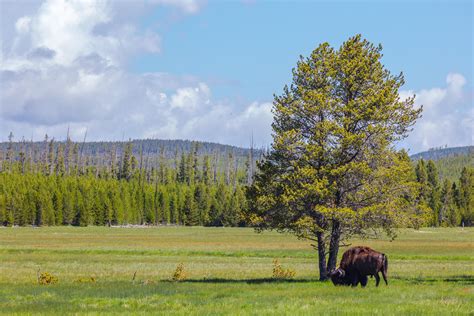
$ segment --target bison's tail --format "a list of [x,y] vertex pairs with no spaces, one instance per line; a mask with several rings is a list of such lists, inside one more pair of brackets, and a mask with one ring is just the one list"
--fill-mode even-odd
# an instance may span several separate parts
[[383,256],[383,270],[385,274],[386,275],[387,275],[388,265],[388,259],[386,255],[384,253]]

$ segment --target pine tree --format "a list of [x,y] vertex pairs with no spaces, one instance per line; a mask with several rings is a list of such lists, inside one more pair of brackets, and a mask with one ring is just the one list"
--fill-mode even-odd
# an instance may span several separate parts
[[249,154],[247,158],[246,164],[247,180],[247,185],[251,185],[252,181],[253,181],[254,171],[253,169],[254,165],[253,146],[253,134],[252,134],[250,146]]
[[132,154],[132,143],[129,141],[127,144],[123,153],[122,161],[122,165],[119,179],[124,179],[129,180],[132,174],[132,168],[131,164]]
[[[20,151],[18,155],[20,172],[23,174],[24,174],[26,170],[26,160],[25,145],[26,143],[24,138],[23,137],[21,144]],[[1,171],[1,166],[0,168]],[[0,164],[1,165],[1,161]]]
[[437,168],[433,161],[429,160],[426,167],[427,173],[427,181],[429,189],[429,197],[428,199],[430,208],[432,209],[433,215],[433,224],[437,226],[441,225],[442,219],[442,215],[440,212],[441,203],[440,200],[439,175]]
[[194,191],[193,187],[189,187],[186,191],[183,208],[183,223],[186,225],[191,226],[198,225],[199,223],[199,219],[194,198]]
[[194,157],[194,152],[192,149],[188,154],[186,158],[186,163],[185,182],[189,185],[190,185],[194,184],[194,180],[195,176],[194,171],[195,170],[194,165],[195,158]]
[[227,206],[227,197],[224,183],[220,183],[217,187],[211,200],[210,211],[209,210],[210,220],[210,226],[224,226],[223,215]]
[[169,206],[171,218],[171,223],[178,224],[179,224],[183,221],[182,220],[179,215],[179,208],[176,194],[174,193],[176,192],[172,192],[170,196],[170,198],[169,202],[170,202]]
[[62,144],[58,144],[57,149],[56,155],[55,172],[56,176],[64,176],[65,172],[65,168],[64,155],[63,148]]
[[70,174],[75,175],[77,175],[79,172],[79,147],[78,143],[74,143],[72,147],[71,162],[70,170]]
[[350,38],[337,51],[325,43],[314,50],[308,58],[301,57],[293,73],[293,81],[290,87],[285,86],[282,96],[275,96],[274,104],[273,141],[271,151],[258,166],[258,172],[248,194],[250,200],[249,217],[259,229],[272,229],[291,232],[299,237],[313,241],[318,252],[320,279],[327,279],[327,272],[335,268],[340,244],[354,235],[367,236],[381,228],[394,237],[394,228],[403,222],[418,226],[417,206],[410,202],[414,185],[411,178],[411,164],[399,153],[393,150],[394,142],[405,138],[422,111],[414,108],[414,96],[401,101],[398,91],[404,83],[403,74],[393,76],[381,63],[382,47],[373,45],[358,35]]
[[61,225],[63,222],[63,198],[58,188],[57,184],[56,187],[53,193],[52,198],[53,207],[55,220],[54,225]]
[[198,155],[199,147],[199,143],[197,142],[193,142],[193,156],[192,154],[193,161],[192,166],[193,170],[192,171],[193,177],[192,182],[194,183],[198,183],[200,180],[202,176],[200,175],[199,168]]
[[460,202],[461,220],[464,225],[470,226],[474,224],[474,168],[470,168],[464,167],[461,174],[460,181],[459,179],[460,185],[459,190]]
[[203,184],[198,184],[195,189],[194,196],[194,201],[195,199],[198,214],[197,215],[198,219],[197,224],[203,226],[201,225],[206,225],[209,221],[209,216],[210,200],[208,196],[208,192],[207,187]]
[[47,174],[50,175],[54,173],[54,169],[55,165],[54,163],[55,159],[54,154],[54,138],[53,138],[49,141],[48,150],[48,156],[47,163],[48,161],[47,170]]
[[420,189],[419,196],[420,202],[424,202],[427,203],[429,195],[429,192],[428,179],[425,161],[423,159],[419,159],[417,163],[415,169],[417,180],[417,181],[420,185]]
[[179,168],[178,172],[177,179],[179,183],[185,183],[187,178],[188,178],[187,171],[187,164],[186,157],[184,152],[182,152],[181,157],[179,164]]
[[160,197],[160,203],[159,207],[161,208],[162,212],[162,223],[168,224],[171,223],[171,219],[170,202],[169,195],[167,191],[168,190],[162,189]]
[[226,207],[224,210],[222,220],[224,226],[237,226],[238,222],[239,222],[240,208],[239,201],[237,195],[233,192],[227,192],[228,196],[226,199],[228,202]]
[[211,174],[210,157],[207,155],[205,155],[203,160],[202,169],[202,181],[206,186],[210,185],[211,181]]

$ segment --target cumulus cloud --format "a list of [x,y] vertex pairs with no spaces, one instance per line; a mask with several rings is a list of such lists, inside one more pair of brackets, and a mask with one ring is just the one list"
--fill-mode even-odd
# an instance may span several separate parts
[[[209,84],[193,76],[178,76],[160,72],[139,74],[128,72],[125,65],[131,57],[143,53],[160,53],[160,35],[150,30],[141,29],[121,13],[123,2],[47,0],[26,15],[21,13],[12,24],[12,34],[6,34],[8,45],[2,42],[0,65],[0,132],[4,140],[11,130],[18,139],[22,137],[40,139],[46,134],[63,140],[68,128],[75,139],[81,139],[87,129],[90,140],[151,137],[162,138],[180,138],[213,141],[247,146],[251,132],[263,144],[270,143],[271,104],[255,102],[246,105],[220,101],[214,98]],[[178,1],[158,0],[149,2],[156,5],[175,6],[186,14],[197,13],[203,4],[198,1],[186,0]],[[144,11],[142,4],[129,10],[134,15]]]
[[[107,1],[59,0],[48,0],[41,4],[36,14],[19,18],[16,22],[15,27],[17,33],[13,44],[11,53],[21,55],[21,51],[25,49],[26,43],[34,47],[40,47],[56,51],[54,58],[56,63],[67,66],[80,56],[96,53],[108,60],[112,64],[118,64],[124,61],[129,55],[138,51],[159,52],[160,46],[160,37],[150,31],[140,33],[131,23],[113,24],[114,12],[113,8]],[[102,26],[107,32],[98,32]]]
[[172,95],[170,104],[172,108],[177,108],[186,110],[191,111],[196,110],[200,106],[204,106],[209,104],[210,90],[208,86],[204,83],[200,83],[197,87],[190,87],[182,88],[178,89],[174,95]]
[[446,78],[446,86],[442,88],[437,88],[425,89],[418,91],[406,90],[400,92],[401,99],[416,94],[415,105],[418,106],[423,105],[423,110],[422,117],[416,124],[413,131],[410,135],[401,145],[404,147],[409,148],[411,153],[427,150],[434,147],[438,147],[448,145],[449,147],[458,146],[472,145],[474,138],[474,120],[473,97],[472,92],[468,92],[465,86],[467,82],[464,76],[458,73],[449,73]]

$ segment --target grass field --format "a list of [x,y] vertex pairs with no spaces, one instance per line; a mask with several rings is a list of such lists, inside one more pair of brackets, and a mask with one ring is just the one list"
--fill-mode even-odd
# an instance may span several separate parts
[[[291,236],[270,232],[256,234],[252,229],[236,228],[163,227],[155,228],[58,227],[54,228],[0,228],[0,313],[11,314],[60,314],[81,313],[98,314],[143,313],[162,314],[248,314],[261,315],[284,314],[376,314],[380,315],[417,314],[474,314],[474,228],[403,230],[395,241],[381,240],[352,241],[354,245],[368,245],[387,254],[389,259],[389,286],[375,287],[375,281],[370,279],[367,288],[334,287],[330,282],[318,282],[316,253],[307,242],[298,240]],[[272,281],[272,261],[278,257],[283,266],[296,270],[296,279],[288,281]],[[43,286],[36,284],[38,269],[56,275],[60,281],[56,284]],[[171,283],[170,279],[178,263],[183,263],[188,277],[186,281]],[[93,276],[97,282],[76,282]]]

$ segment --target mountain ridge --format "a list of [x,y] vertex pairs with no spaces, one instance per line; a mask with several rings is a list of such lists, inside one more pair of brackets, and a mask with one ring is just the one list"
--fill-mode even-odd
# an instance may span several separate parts
[[428,160],[439,160],[444,158],[457,156],[462,155],[474,155],[474,146],[460,146],[456,147],[433,148],[409,156],[413,160],[417,160],[421,159]]
[[[200,153],[209,153],[217,151],[221,153],[226,153],[231,152],[239,156],[247,156],[251,148],[215,142],[183,139],[156,139],[144,138],[146,139],[115,140],[93,141],[75,141],[80,147],[84,146],[83,148],[84,154],[96,154],[103,153],[114,147],[120,152],[127,143],[131,142],[133,146],[133,154],[139,154],[140,150],[152,154],[158,154],[161,150],[165,150],[165,155],[169,158],[177,153],[188,152],[193,148],[194,144],[198,144]],[[460,155],[469,155],[474,154],[474,146],[458,146],[456,147],[433,148],[410,155],[410,158],[415,161],[420,159],[429,160],[438,160],[449,157],[454,157]],[[13,141],[14,147],[20,146],[23,144],[27,147],[32,145],[35,147],[41,147],[45,141],[28,141]],[[259,156],[267,150],[264,148],[254,148],[251,149]],[[8,142],[4,141],[0,143],[0,150],[7,150]],[[65,143],[66,141],[62,140],[60,141],[55,141],[55,143]]]

